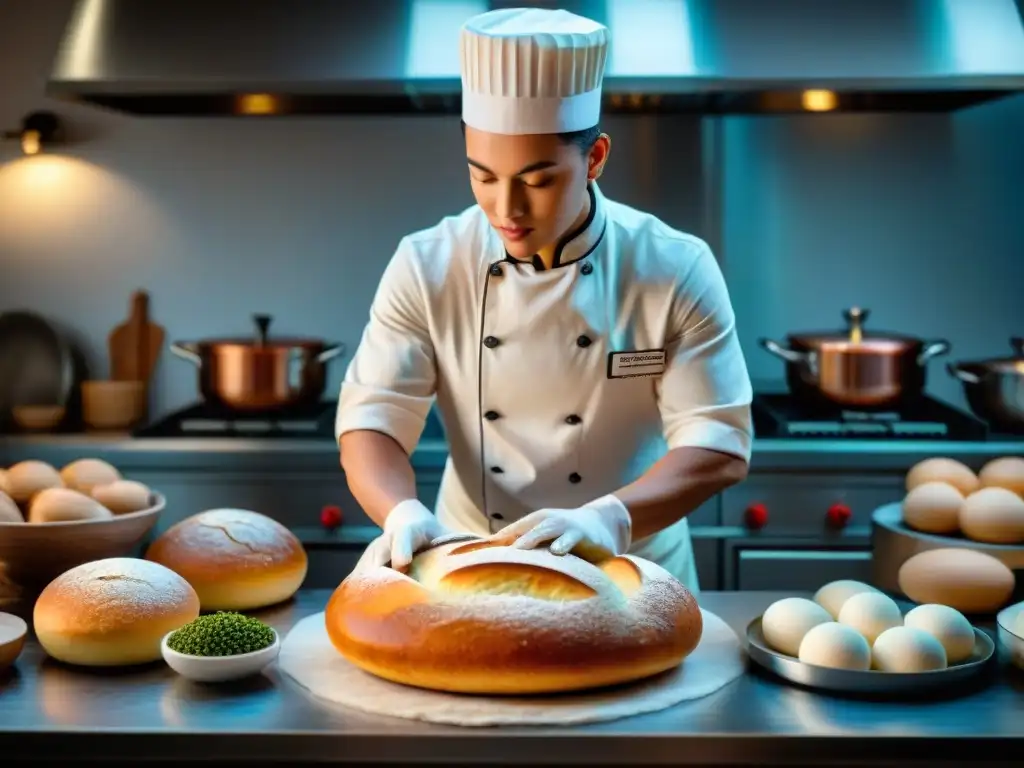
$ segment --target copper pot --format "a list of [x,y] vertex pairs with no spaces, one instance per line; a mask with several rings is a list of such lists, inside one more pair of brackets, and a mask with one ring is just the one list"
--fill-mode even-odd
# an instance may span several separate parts
[[791,393],[799,397],[853,408],[872,409],[895,407],[914,401],[923,395],[926,382],[926,365],[928,360],[948,352],[952,346],[945,340],[927,341],[908,335],[864,330],[863,326],[869,314],[869,310],[854,307],[843,312],[848,326],[843,331],[789,334],[785,346],[769,339],[759,339],[758,344],[786,362],[786,380]]
[[239,411],[274,410],[310,404],[320,399],[326,383],[326,362],[344,353],[344,345],[328,343],[318,339],[291,338],[273,339],[267,338],[272,317],[265,315],[253,315],[257,333],[252,339],[221,339],[171,343],[170,352],[196,365],[199,370],[199,387],[204,400]]
[[1012,338],[1010,342],[1016,356],[947,364],[948,372],[963,384],[965,397],[971,410],[980,418],[996,428],[1012,432],[1024,431],[1024,338]]

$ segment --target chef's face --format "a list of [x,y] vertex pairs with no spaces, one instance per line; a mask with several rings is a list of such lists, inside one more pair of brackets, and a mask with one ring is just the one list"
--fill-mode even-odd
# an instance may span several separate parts
[[475,198],[502,240],[509,255],[515,258],[526,259],[554,244],[586,215],[587,183],[601,173],[610,148],[610,139],[603,133],[590,149],[566,141],[556,134],[530,135],[503,135],[477,130],[467,126],[465,130],[466,149],[472,188]]

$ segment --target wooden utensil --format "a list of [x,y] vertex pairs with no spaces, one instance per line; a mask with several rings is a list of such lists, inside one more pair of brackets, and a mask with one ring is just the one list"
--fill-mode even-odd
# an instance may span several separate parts
[[130,306],[130,314],[128,320],[115,328],[109,335],[108,344],[111,370],[110,375],[111,379],[119,381],[141,381],[149,383],[165,340],[165,332],[162,327],[151,322],[149,318],[149,294],[139,289],[133,294]]

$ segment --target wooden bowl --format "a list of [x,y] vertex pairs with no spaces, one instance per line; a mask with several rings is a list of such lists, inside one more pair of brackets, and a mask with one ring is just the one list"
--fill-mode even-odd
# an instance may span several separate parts
[[0,562],[3,566],[5,580],[17,587],[21,598],[32,600],[52,580],[72,567],[96,560],[114,557],[130,556],[156,523],[166,504],[165,498],[160,493],[152,493],[150,506],[145,509],[104,519],[46,523],[0,523]]
[[63,420],[66,412],[64,406],[54,405],[20,405],[12,408],[12,415],[15,422],[24,429],[32,431],[40,431],[54,428]]
[[19,617],[8,613],[0,613],[0,674],[14,663],[23,650],[28,630],[27,623]]
[[145,381],[91,380],[82,382],[81,386],[82,402],[82,419],[86,426],[98,430],[118,430],[133,427],[145,417],[147,392]]

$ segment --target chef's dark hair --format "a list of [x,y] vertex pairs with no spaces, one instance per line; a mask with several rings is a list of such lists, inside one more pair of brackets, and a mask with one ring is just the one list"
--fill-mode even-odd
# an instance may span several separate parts
[[[599,126],[594,127],[577,131],[565,132],[557,134],[559,140],[566,144],[575,146],[579,148],[581,152],[585,153],[589,152],[594,145],[601,134],[601,130]],[[465,122],[461,120],[461,129],[464,136],[466,127]]]

